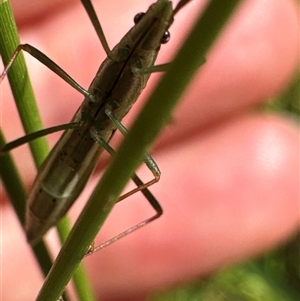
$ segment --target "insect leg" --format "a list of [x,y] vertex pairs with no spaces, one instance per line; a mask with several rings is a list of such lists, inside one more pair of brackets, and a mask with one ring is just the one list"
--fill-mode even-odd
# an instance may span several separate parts
[[[132,68],[132,72],[136,74],[147,74],[157,72],[163,72],[167,71],[171,63],[164,63],[166,64],[162,64],[153,66],[146,68],[138,68],[134,67]],[[200,62],[199,67],[205,63],[207,59],[203,58],[204,59]]]
[[107,55],[107,56],[113,60],[115,59],[113,58],[106,39],[101,25],[99,19],[98,19],[93,6],[90,0],[81,0],[82,3],[91,21],[96,32]]
[[157,72],[163,72],[167,71],[167,70],[171,63],[164,63],[166,64],[162,64],[153,66],[146,68],[135,68],[137,67],[132,68],[132,72],[136,74],[147,74]]
[[[82,87],[54,62],[40,51],[34,47],[28,44],[20,44],[16,49],[7,65],[4,70],[0,76],[0,83],[2,82],[21,50],[26,51],[59,76],[68,83],[79,92],[93,101],[94,100],[91,94],[86,90]],[[80,125],[77,123],[69,123],[45,129],[32,133],[20,138],[13,141],[0,148],[0,155],[21,145],[36,139],[43,136],[59,131],[78,127]]]
[[[145,188],[150,186],[159,181],[161,173],[156,163],[151,156],[147,154],[144,162],[145,162],[147,166],[153,174],[154,178],[150,181],[142,185],[138,185],[138,187],[121,196],[122,199],[126,198],[131,195]],[[123,135],[127,135],[128,131],[116,117],[112,112],[111,110],[107,109],[105,111],[106,114],[117,127],[119,130]],[[104,142],[107,144],[105,141]]]
[[3,155],[4,153],[29,142],[36,139],[47,135],[58,131],[80,127],[80,123],[76,122],[72,123],[62,124],[61,125],[55,126],[45,129],[40,130],[22,137],[8,143],[1,148],[0,149],[0,155]]
[[4,70],[0,76],[0,83],[1,83],[13,63],[17,57],[21,50],[25,51],[34,57],[64,80],[80,93],[86,97],[91,99],[93,102],[93,98],[89,92],[82,87],[72,78],[60,67],[53,61],[48,57],[40,51],[34,47],[28,44],[20,44],[16,49],[13,54],[12,57],[8,63]]
[[[148,224],[152,221],[158,218],[162,215],[163,211],[159,203],[147,187],[135,173],[132,177],[132,179],[138,187],[143,187],[137,190],[138,191],[140,190],[149,202],[156,212],[156,214],[145,220],[135,225],[124,231],[112,238],[97,246],[91,245],[86,255],[87,256],[92,254],[115,242],[120,239],[141,228]],[[93,137],[111,154],[115,152],[101,137],[96,138],[94,134]],[[118,199],[118,203],[129,195],[125,194]],[[133,193],[128,194],[130,195]]]

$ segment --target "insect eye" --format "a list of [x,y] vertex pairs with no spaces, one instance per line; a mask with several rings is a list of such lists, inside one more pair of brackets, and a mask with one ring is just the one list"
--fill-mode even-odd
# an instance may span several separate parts
[[170,39],[170,35],[169,31],[166,31],[161,39],[161,43],[163,44],[167,43]]
[[[163,44],[167,43],[170,39],[170,35],[169,31],[166,31],[161,39],[161,44]],[[142,19],[145,14],[146,13],[141,12],[141,13],[136,14],[134,18],[134,23],[136,24]]]
[[134,18],[134,23],[137,24],[142,18],[142,17],[146,14],[142,12],[137,14],[136,14]]

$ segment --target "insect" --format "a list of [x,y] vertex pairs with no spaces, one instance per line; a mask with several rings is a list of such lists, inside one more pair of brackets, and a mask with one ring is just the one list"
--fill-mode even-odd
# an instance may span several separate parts
[[[84,100],[69,124],[61,125],[35,132],[5,145],[2,149],[2,153],[37,138],[59,130],[65,130],[62,136],[52,150],[40,169],[33,185],[27,201],[26,220],[25,230],[28,242],[32,245],[36,244],[48,230],[58,222],[67,212],[82,191],[88,180],[101,153],[105,150],[112,154],[114,150],[108,144],[117,129],[126,134],[127,130],[121,123],[122,118],[126,115],[146,85],[151,73],[165,70],[168,64],[153,66],[162,43],[166,43],[170,38],[168,30],[173,21],[174,16],[189,0],[181,0],[173,11],[171,0],[159,0],[150,6],[147,12],[137,14],[134,19],[135,25],[112,50],[110,50],[95,12],[90,0],[81,0],[90,18],[107,55],[87,91],[78,84],[63,70],[49,58],[37,49],[28,44],[22,44],[18,46],[11,59],[0,77],[1,82],[21,50],[28,52],[68,83],[84,96]],[[154,179],[144,184],[135,174],[132,179],[138,187],[119,198],[119,202],[137,191],[141,191],[156,211],[155,215],[123,232],[93,250],[99,249],[158,218],[162,213],[161,207],[155,198],[147,188],[158,181],[160,177],[160,171],[154,160],[146,154],[145,163],[154,175]]]

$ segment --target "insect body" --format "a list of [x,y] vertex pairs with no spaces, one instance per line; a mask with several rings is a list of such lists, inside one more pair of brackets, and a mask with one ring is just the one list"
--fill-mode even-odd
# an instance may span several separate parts
[[[144,88],[150,75],[161,44],[169,38],[167,30],[173,21],[174,13],[171,2],[167,0],[159,0],[149,8],[145,14],[138,14],[135,18],[136,25],[125,35],[111,52],[108,47],[99,22],[89,0],[82,0],[104,47],[107,53],[107,57],[101,65],[87,92],[82,88],[51,60],[32,46],[25,44],[18,47],[13,58],[2,74],[2,79],[18,53],[22,49],[30,53],[55,72],[84,95],[85,99],[60,139],[47,158],[40,169],[34,183],[27,202],[26,223],[26,233],[28,241],[33,245],[37,243],[46,232],[64,216],[83,189],[98,159],[101,152],[105,149],[112,152],[108,144],[116,129],[126,132],[120,121],[128,112]],[[156,178],[144,185],[135,175],[134,179],[138,186],[133,192],[143,189],[153,207],[157,210],[157,214],[148,220],[148,222],[161,215],[162,211],[159,205],[149,191],[145,188],[159,179],[160,171],[151,157],[147,156],[146,163]],[[186,2],[182,0],[179,5]],[[5,146],[2,150],[8,150]]]

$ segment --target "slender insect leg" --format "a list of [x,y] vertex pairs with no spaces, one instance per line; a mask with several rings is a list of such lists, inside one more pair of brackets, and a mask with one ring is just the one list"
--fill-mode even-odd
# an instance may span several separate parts
[[39,61],[46,66],[60,77],[69,84],[80,93],[91,100],[92,101],[94,101],[93,96],[86,90],[82,87],[72,78],[60,67],[53,61],[48,57],[40,51],[34,47],[28,44],[20,44],[16,49],[13,54],[12,57],[8,63],[4,70],[0,76],[0,83],[1,83],[13,63],[17,57],[21,50],[25,51],[31,55]]
[[[82,87],[54,62],[40,51],[34,47],[28,44],[20,44],[16,49],[7,65],[4,70],[0,76],[0,83],[2,82],[21,50],[26,51],[59,76],[79,92],[83,95],[88,98],[92,101],[94,101],[93,96],[86,90]],[[21,145],[27,143],[40,137],[48,135],[48,134],[67,129],[75,128],[80,125],[77,123],[70,123],[56,126],[38,131],[17,139],[7,144],[0,149],[0,155]]]
[[[140,185],[136,188],[121,196],[122,199],[126,198],[131,195],[145,188],[150,186],[159,181],[161,173],[156,163],[151,156],[147,154],[145,159],[145,163],[152,173],[154,177],[152,180],[142,185]],[[106,109],[105,112],[106,114],[117,127],[123,135],[127,135],[128,131],[116,117],[109,109]],[[103,147],[107,149],[103,144],[103,143],[107,144],[103,139],[100,143]]]
[[0,156],[13,149],[31,141],[55,132],[68,129],[76,128],[80,127],[80,123],[76,122],[72,123],[69,123],[51,127],[49,128],[40,130],[30,134],[24,136],[13,141],[8,143],[1,148],[0,149]]
[[[145,183],[144,183],[140,181],[137,188],[133,189],[130,191],[119,197],[119,198],[118,202],[130,196],[139,191],[142,191],[143,193],[143,190],[159,181],[160,177],[160,171],[157,165],[153,159],[151,158],[153,157],[147,156],[151,159],[150,163],[155,167],[155,178]],[[101,137],[97,136],[97,135],[92,133],[93,140],[94,138],[97,143],[98,143],[107,151],[112,155],[115,152],[107,142]],[[132,179],[135,183],[134,177]],[[146,162],[147,166],[150,166],[147,164]]]
[[[156,212],[156,214],[149,218],[133,226],[112,238],[97,246],[96,247],[92,244],[85,256],[88,256],[104,248],[122,238],[141,228],[158,218],[162,215],[163,211],[160,205],[156,199],[152,194],[146,187],[145,189],[141,190],[143,194],[147,199]],[[138,185],[142,185],[143,183],[138,177],[137,175],[134,175],[132,179],[133,179],[137,186]]]
[[153,66],[146,68],[132,68],[132,72],[136,74],[147,74],[157,72],[163,72],[167,71],[171,63],[164,63],[166,64],[162,64]]
[[[89,249],[85,256],[88,256],[104,248],[122,238],[141,228],[158,218],[162,215],[163,211],[159,203],[153,195],[141,180],[135,173],[132,177],[132,179],[138,187],[144,187],[141,189],[139,189],[149,202],[156,212],[156,214],[149,218],[133,226],[112,238],[95,247],[93,243]],[[112,155],[114,151],[101,137],[96,138],[95,135],[92,137],[97,139],[95,140],[98,142]],[[125,194],[118,199],[118,203],[119,202],[129,195]],[[129,194],[130,195],[133,193]]]
[[160,177],[161,173],[156,163],[150,155],[146,155],[145,163],[149,169],[150,169],[154,176],[154,178],[148,182],[137,185],[137,188],[134,189],[126,193],[120,197],[121,199],[121,200],[126,198],[133,194],[146,188],[156,183],[160,180]]
[[[158,72],[166,72],[171,64],[172,63],[164,63],[166,64],[162,64],[153,66],[146,68],[132,68],[132,72],[136,74],[146,74]],[[200,61],[199,67],[205,63],[206,61],[206,59],[204,57],[201,63]]]
[[98,36],[103,48],[105,51],[108,57],[115,61],[115,59],[113,58],[106,39],[101,25],[99,19],[98,19],[93,6],[90,0],[81,0],[82,3],[89,17]]
[[[128,130],[126,128],[118,119],[111,110],[107,109],[106,108],[105,113],[109,118],[115,125],[121,133],[125,136],[128,134]],[[156,180],[156,178],[158,178],[156,182],[159,180],[161,172],[160,171],[156,163],[151,156],[147,154],[146,157],[145,162],[146,164],[153,174]]]

